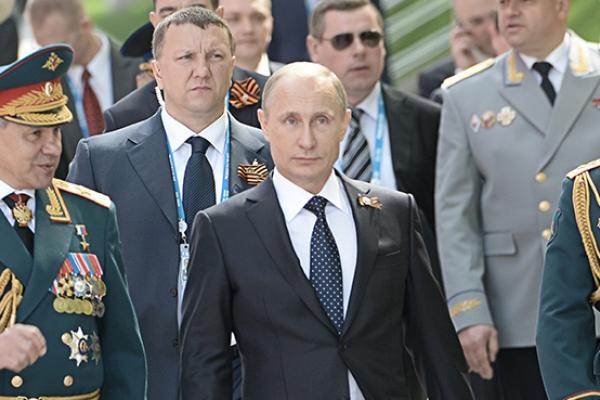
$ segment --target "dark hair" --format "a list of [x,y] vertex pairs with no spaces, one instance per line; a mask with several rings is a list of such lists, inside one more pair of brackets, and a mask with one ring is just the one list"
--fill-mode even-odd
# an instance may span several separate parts
[[[211,3],[214,9],[216,10],[218,8],[219,4],[219,0],[211,0]],[[153,0],[153,9],[157,8],[156,7],[156,4],[157,0]]]
[[232,56],[235,52],[235,43],[231,32],[225,21],[214,12],[201,7],[191,7],[177,11],[159,23],[154,32],[152,44],[153,55],[155,59],[158,59],[163,47],[165,35],[170,26],[174,25],[177,26],[188,24],[194,25],[204,30],[211,26],[216,26],[226,31]]
[[325,14],[330,11],[350,11],[369,6],[375,10],[379,26],[383,31],[384,25],[383,18],[379,9],[372,4],[370,0],[322,0],[317,3],[310,18],[309,28],[309,32],[312,37],[320,39],[325,31]]

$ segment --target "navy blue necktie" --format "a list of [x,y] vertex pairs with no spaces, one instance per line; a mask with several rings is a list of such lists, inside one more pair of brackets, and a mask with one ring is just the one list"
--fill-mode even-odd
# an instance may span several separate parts
[[215,185],[212,169],[205,154],[210,144],[206,139],[198,136],[194,136],[185,141],[192,145],[192,154],[187,163],[184,176],[183,189],[183,204],[189,233],[195,216],[198,212],[215,204]]
[[340,335],[342,328],[344,319],[343,308],[343,292],[341,263],[338,249],[334,238],[328,226],[325,215],[325,208],[328,200],[320,196],[315,196],[303,207],[316,215],[317,219],[314,226],[311,238],[310,251],[310,279],[311,283],[314,288],[321,305]]

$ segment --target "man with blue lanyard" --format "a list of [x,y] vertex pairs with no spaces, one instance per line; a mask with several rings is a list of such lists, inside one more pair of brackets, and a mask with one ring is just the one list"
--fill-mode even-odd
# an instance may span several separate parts
[[148,400],[177,399],[179,368],[179,349],[177,312],[186,276],[190,227],[196,212],[220,202],[264,180],[272,166],[270,153],[260,131],[237,122],[225,108],[234,62],[234,44],[228,27],[216,13],[197,7],[192,7],[175,12],[157,26],[153,42],[153,68],[158,86],[163,92],[165,104],[150,118],[125,128],[80,142],[68,179],[84,184],[110,195],[116,204],[126,266],[130,281],[131,296],[138,315],[148,361]]
[[[427,228],[434,226],[433,195],[436,150],[440,113],[440,107],[430,102],[398,90],[380,82],[385,63],[384,29],[382,16],[378,9],[367,0],[325,0],[318,3],[314,9],[310,23],[310,33],[307,39],[308,49],[312,60],[329,68],[340,78],[348,95],[349,103],[353,116],[341,147],[337,167],[349,177],[366,181],[413,194],[425,216]],[[431,260],[435,276],[440,278],[436,260]],[[435,252],[429,251],[433,258]]]

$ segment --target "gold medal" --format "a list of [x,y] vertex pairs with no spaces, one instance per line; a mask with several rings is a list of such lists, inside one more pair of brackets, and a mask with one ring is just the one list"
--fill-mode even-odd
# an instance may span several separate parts
[[488,129],[493,127],[496,122],[496,113],[495,113],[491,111],[487,111],[485,112],[484,112],[481,118],[482,123],[485,128]]
[[26,204],[22,202],[19,197],[19,201],[15,203],[16,204],[12,210],[12,214],[19,227],[27,227],[29,222],[31,221],[33,216],[31,209],[28,208]]
[[107,288],[106,285],[101,278],[98,278],[98,293],[97,295],[101,298],[105,296],[107,292]]
[[65,313],[65,304],[64,299],[60,297],[56,297],[53,302],[53,307],[56,312],[61,313]]
[[63,299],[64,301],[64,308],[66,313],[70,314],[74,313],[75,309],[74,300],[72,299]]
[[82,310],[85,315],[91,316],[93,313],[94,309],[92,304],[89,300],[85,299],[87,300],[82,300]]

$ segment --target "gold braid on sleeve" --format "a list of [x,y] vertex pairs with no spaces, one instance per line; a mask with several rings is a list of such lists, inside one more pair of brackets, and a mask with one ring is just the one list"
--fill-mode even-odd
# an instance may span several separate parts
[[590,302],[593,303],[600,301],[600,253],[591,226],[589,213],[590,203],[590,187],[596,196],[598,202],[597,190],[590,177],[587,171],[575,177],[572,198],[573,202],[573,206],[576,222],[589,263],[590,268],[596,289],[590,296]]
[[[23,286],[14,274],[9,268],[5,268],[0,275],[0,295],[3,295],[0,299],[0,333],[5,332],[3,331],[16,323],[16,315],[17,309],[22,300]],[[8,291],[7,288],[10,281],[10,288]]]

